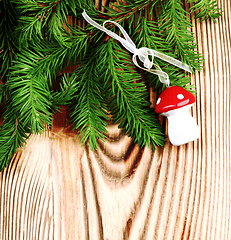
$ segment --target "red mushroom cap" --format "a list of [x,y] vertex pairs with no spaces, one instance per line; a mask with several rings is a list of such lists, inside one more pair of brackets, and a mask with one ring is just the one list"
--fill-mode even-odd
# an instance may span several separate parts
[[170,86],[172,87],[168,87],[162,92],[157,100],[155,108],[156,113],[159,114],[183,107],[187,105],[193,104],[195,101],[195,96],[191,93],[184,89],[178,86]]

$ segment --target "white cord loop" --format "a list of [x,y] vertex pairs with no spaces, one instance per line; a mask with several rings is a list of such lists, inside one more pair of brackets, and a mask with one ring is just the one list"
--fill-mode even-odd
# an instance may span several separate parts
[[[113,38],[117,40],[129,51],[134,54],[132,59],[134,64],[138,67],[153,74],[155,74],[159,76],[160,81],[168,86],[169,86],[170,83],[168,74],[162,70],[159,66],[153,63],[154,59],[154,57],[157,57],[169,63],[178,67],[191,73],[191,70],[189,66],[176,59],[175,59],[157,51],[144,47],[137,49],[136,46],[122,26],[116,22],[112,21],[105,21],[102,26],[100,25],[90,18],[85,11],[82,14],[85,20],[90,24],[97,28],[106,33]],[[113,32],[107,29],[105,26],[106,23],[112,23],[118,27],[122,33],[124,37],[125,38],[121,38],[120,36]],[[137,59],[137,55],[141,62],[143,62],[144,67],[142,67],[138,64]],[[149,56],[151,56],[151,61],[149,60]],[[155,69],[151,69],[154,65]]]

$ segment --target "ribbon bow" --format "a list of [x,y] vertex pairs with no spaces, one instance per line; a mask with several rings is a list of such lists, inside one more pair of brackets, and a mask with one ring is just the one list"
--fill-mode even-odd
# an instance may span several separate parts
[[[161,82],[166,84],[168,87],[170,83],[168,74],[162,70],[159,66],[153,63],[154,59],[154,57],[157,57],[169,63],[178,67],[191,73],[191,69],[190,68],[187,64],[183,63],[180,61],[157,51],[144,47],[137,49],[136,46],[122,26],[120,25],[116,22],[108,20],[103,23],[103,27],[90,18],[85,11],[82,14],[85,20],[90,24],[102,31],[103,31],[113,38],[117,40],[129,51],[134,54],[132,59],[134,64],[138,67],[151,73],[158,75]],[[124,37],[124,38],[121,37],[115,33],[107,29],[105,26],[106,23],[112,23],[118,27],[122,33]],[[137,59],[137,55],[141,62],[143,62],[144,67],[142,67],[138,64]],[[151,56],[151,60],[150,62],[149,56]],[[151,69],[154,65],[155,69]]]

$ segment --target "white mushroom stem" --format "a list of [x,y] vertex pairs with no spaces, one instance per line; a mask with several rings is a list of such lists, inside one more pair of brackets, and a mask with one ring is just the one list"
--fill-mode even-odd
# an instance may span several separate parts
[[196,122],[189,112],[189,108],[193,105],[191,104],[177,109],[162,113],[162,115],[167,117],[168,119],[168,135],[171,143],[176,146],[182,145],[187,143],[195,140],[200,137],[198,136],[200,135],[199,128]]

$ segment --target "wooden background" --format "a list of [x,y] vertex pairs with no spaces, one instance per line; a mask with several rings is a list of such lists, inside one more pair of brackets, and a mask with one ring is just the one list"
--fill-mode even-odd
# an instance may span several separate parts
[[[218,20],[217,24],[209,20],[201,23],[192,19],[196,40],[205,59],[203,71],[192,76],[192,81],[197,87],[197,101],[193,109],[192,113],[201,129],[201,135],[199,140],[180,147],[174,147],[167,141],[164,148],[153,152],[148,148],[140,149],[132,143],[131,139],[123,135],[116,125],[109,124],[109,140],[104,143],[100,142],[100,149],[94,152],[81,148],[74,132],[70,132],[65,121],[58,121],[59,117],[54,120],[55,126],[53,130],[42,135],[35,135],[31,136],[26,146],[18,151],[8,168],[0,173],[0,240],[24,239],[87,240],[127,240],[178,239],[227,240],[231,239],[231,156],[230,152],[231,146],[230,140],[231,106],[230,102],[231,86],[231,0],[218,0],[219,7],[223,9],[223,15]],[[100,7],[100,1],[95,4]]]

